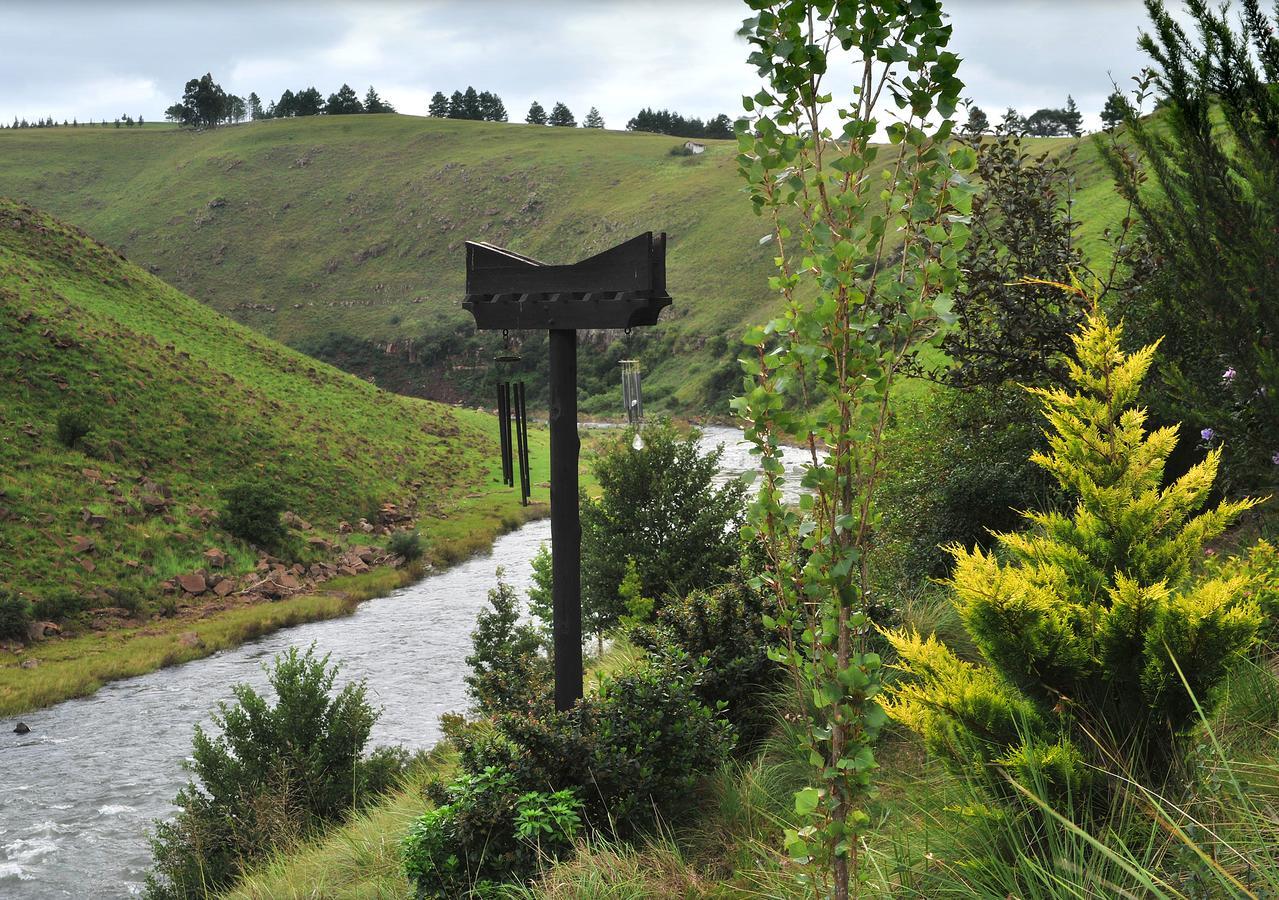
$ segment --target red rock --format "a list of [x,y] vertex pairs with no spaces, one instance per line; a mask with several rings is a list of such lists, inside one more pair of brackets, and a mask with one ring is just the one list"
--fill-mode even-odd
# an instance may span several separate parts
[[297,577],[290,573],[285,572],[275,576],[274,581],[277,585],[290,590],[296,590],[300,588],[301,584]]
[[205,550],[203,556],[208,566],[214,569],[220,569],[225,567],[228,561],[228,557],[226,553],[216,548]]
[[203,642],[196,632],[188,632],[182,634],[178,639],[178,643],[185,647],[197,648],[203,646]]
[[231,579],[224,578],[217,583],[213,589],[214,593],[220,598],[224,598],[235,590],[235,582]]
[[74,536],[73,552],[79,554],[95,552],[96,545],[93,539],[82,536]]
[[190,594],[197,595],[204,593],[207,589],[207,585],[204,577],[196,572],[191,574],[181,575],[177,576],[177,581],[183,590]]
[[76,560],[85,571],[91,573],[95,571],[96,567],[95,563],[91,559],[84,557]]
[[101,479],[101,474],[98,470],[90,468],[86,468],[82,470],[82,474],[85,478],[95,482]]

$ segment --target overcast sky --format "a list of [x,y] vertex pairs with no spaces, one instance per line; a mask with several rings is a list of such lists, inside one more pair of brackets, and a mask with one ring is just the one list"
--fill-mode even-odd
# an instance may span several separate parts
[[[231,93],[275,99],[285,90],[315,85],[326,96],[347,81],[362,95],[370,83],[403,113],[423,114],[432,92],[474,87],[500,94],[513,121],[522,120],[531,100],[566,102],[581,121],[590,105],[598,106],[609,127],[620,128],[643,105],[666,107],[694,117],[740,113],[740,96],[760,88],[754,70],[744,63],[748,46],[734,33],[747,8],[734,0],[555,0],[548,2],[441,0],[434,2],[161,2],[157,0],[94,2],[0,0],[0,119],[47,117],[85,120],[129,114],[155,120],[180,96],[185,80],[208,71]],[[1146,19],[1141,0],[949,0],[955,35],[952,47],[965,59],[960,71],[969,95],[995,119],[1010,104],[1025,114],[1045,106],[1061,106],[1072,93],[1092,127],[1114,77],[1125,89],[1145,61],[1135,44]]]

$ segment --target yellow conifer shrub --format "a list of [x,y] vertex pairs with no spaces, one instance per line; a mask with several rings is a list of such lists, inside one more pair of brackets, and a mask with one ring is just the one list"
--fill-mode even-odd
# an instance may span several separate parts
[[1032,457],[1077,501],[1070,511],[1026,512],[1027,531],[997,534],[992,552],[953,547],[952,599],[986,664],[963,662],[935,639],[902,632],[888,634],[904,675],[888,690],[884,705],[890,716],[923,736],[931,748],[967,770],[998,771],[1083,800],[1102,784],[1093,773],[1103,770],[1162,780],[1176,756],[1176,739],[1195,723],[1194,698],[1207,705],[1233,659],[1252,646],[1262,618],[1247,575],[1227,563],[1206,574],[1203,547],[1257,501],[1245,498],[1204,509],[1222,456],[1220,446],[1182,476],[1164,487],[1165,464],[1176,444],[1176,427],[1147,431],[1145,410],[1136,405],[1139,388],[1153,361],[1155,344],[1127,355],[1121,348],[1122,329],[1095,310],[1074,340],[1076,359],[1069,364],[1073,389],[1034,389],[1047,421],[1048,452]]

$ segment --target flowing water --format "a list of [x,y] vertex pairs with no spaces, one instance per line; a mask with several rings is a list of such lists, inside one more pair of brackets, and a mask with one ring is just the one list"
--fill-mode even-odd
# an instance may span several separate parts
[[[343,678],[366,678],[373,701],[384,708],[371,742],[425,749],[439,740],[439,714],[466,708],[463,675],[476,613],[483,607],[497,567],[522,595],[530,581],[532,556],[550,534],[549,522],[542,519],[498,539],[491,552],[363,605],[349,617],[294,627],[191,663],[106,685],[94,695],[23,715],[30,734],[10,734],[17,718],[0,722],[0,898],[115,897],[139,893],[151,859],[146,837],[153,820],[173,814],[172,799],[187,777],[181,765],[189,752],[194,724],[204,722],[237,683],[248,683],[261,692],[267,686],[264,665],[285,648],[314,646],[343,664]],[[704,446],[725,445],[720,480],[728,480],[754,466],[737,429],[711,427],[704,432]],[[804,454],[796,450],[787,454],[789,468],[800,466]]]

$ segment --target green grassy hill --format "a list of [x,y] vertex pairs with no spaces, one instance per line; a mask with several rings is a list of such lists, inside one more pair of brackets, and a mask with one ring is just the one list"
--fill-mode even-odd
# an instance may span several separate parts
[[[486,240],[553,262],[573,261],[647,229],[669,232],[668,284],[676,303],[657,328],[622,339],[596,335],[594,352],[583,354],[583,401],[587,409],[619,412],[616,361],[624,355],[639,357],[649,370],[647,399],[684,412],[725,412],[704,405],[737,386],[736,343],[746,323],[766,317],[774,301],[767,288],[772,251],[758,241],[768,230],[742,194],[731,141],[710,141],[702,156],[672,156],[678,138],[626,132],[532,127],[385,115],[270,120],[196,133],[171,129],[54,128],[0,131],[0,195],[18,196],[73,222],[197,299],[269,336],[402,392],[448,400],[478,396],[496,343],[475,338],[470,318],[461,311],[465,239]],[[1087,245],[1119,214],[1090,142],[1079,153],[1081,189],[1076,209]],[[541,359],[541,338],[532,336],[524,352],[530,360]],[[1070,141],[1029,141],[1031,149],[1069,147]]]
[[[92,606],[111,606],[101,591],[127,589],[151,598],[162,580],[206,566],[204,551],[214,547],[230,552],[229,574],[252,569],[259,557],[218,529],[217,516],[223,489],[246,478],[263,485],[312,527],[301,534],[339,541],[339,521],[375,520],[382,504],[394,504],[437,541],[483,531],[482,524],[516,515],[516,495],[495,485],[496,435],[491,416],[395,395],[273,342],[174,289],[73,228],[23,204],[0,199],[0,587],[38,600],[56,594],[93,598]],[[79,416],[92,430],[71,450],[58,437],[59,416]],[[535,434],[535,478],[543,480],[545,434]],[[350,540],[380,542],[357,528]]]

